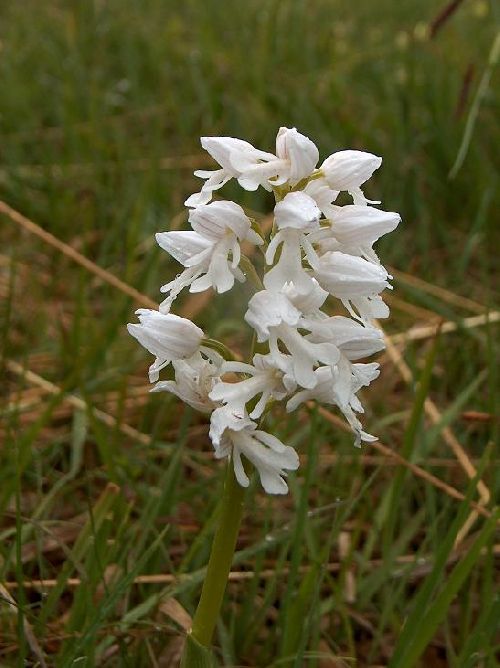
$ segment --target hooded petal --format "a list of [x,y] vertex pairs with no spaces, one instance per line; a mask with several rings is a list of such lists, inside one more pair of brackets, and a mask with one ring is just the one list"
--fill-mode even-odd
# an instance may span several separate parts
[[315,144],[307,137],[299,132],[294,128],[281,127],[278,132],[276,140],[276,154],[278,158],[289,161],[289,176],[290,184],[294,185],[311,174],[315,168],[319,159],[319,153]]
[[209,204],[200,206],[190,211],[189,216],[189,221],[192,227],[198,234],[211,241],[218,241],[229,231],[233,232],[239,240],[245,238],[251,226],[250,220],[239,205],[230,201],[216,201]]
[[339,194],[339,190],[332,190],[329,186],[325,178],[315,178],[308,183],[304,189],[304,192],[312,198],[326,218],[330,218],[333,211],[337,208],[333,204]]
[[369,262],[361,258],[336,251],[330,251],[319,257],[319,262],[315,270],[315,276],[320,286],[337,298],[350,300],[359,297],[366,297],[376,295],[390,285],[388,281],[389,275],[383,267]]
[[164,314],[157,311],[146,309],[140,309],[135,313],[139,316],[140,324],[128,324],[127,328],[130,334],[144,347],[157,358],[151,369],[151,381],[158,380],[158,371],[171,361],[191,357],[198,350],[204,335],[203,331],[189,320],[172,314]]
[[379,168],[382,162],[382,158],[367,152],[352,150],[339,151],[329,156],[323,163],[320,168],[330,188],[334,190],[343,191],[350,191],[358,188],[371,177],[374,171]]
[[264,290],[255,294],[250,300],[248,304],[248,309],[245,315],[245,320],[257,333],[259,341],[264,341],[270,336],[269,328],[279,326],[282,322],[292,326],[298,325],[301,314],[286,297],[281,293]]
[[382,332],[378,328],[363,325],[349,318],[341,316],[335,316],[317,320],[307,320],[307,326],[312,332],[309,338],[314,341],[332,341],[347,359],[354,360],[369,356],[385,348]]
[[319,228],[319,220],[321,213],[314,200],[308,195],[303,192],[290,192],[280,201],[275,206],[274,213],[276,224],[279,230],[290,228],[301,230],[304,232],[313,230]]
[[331,228],[336,239],[342,244],[350,246],[370,246],[382,236],[393,231],[401,220],[399,214],[392,212],[386,212],[369,206],[353,205],[347,205],[342,207],[338,207],[331,219]]
[[252,154],[257,151],[250,143],[240,139],[231,137],[201,137],[201,146],[233,177],[237,177],[240,172],[233,166],[232,157],[236,154]]

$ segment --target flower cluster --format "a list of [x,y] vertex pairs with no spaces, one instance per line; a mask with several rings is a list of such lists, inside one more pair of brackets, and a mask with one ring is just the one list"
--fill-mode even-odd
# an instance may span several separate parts
[[[360,361],[385,348],[381,331],[374,326],[374,319],[387,317],[390,311],[379,294],[389,285],[390,276],[381,264],[372,246],[381,236],[394,230],[400,221],[399,214],[375,208],[360,189],[381,163],[381,158],[366,152],[346,150],[333,153],[317,168],[319,151],[312,141],[293,128],[279,128],[275,154],[258,150],[246,141],[229,137],[204,137],[200,143],[221,167],[214,171],[196,171],[195,175],[205,180],[200,192],[187,198],[191,230],[157,233],[157,243],[184,267],[179,275],[160,289],[166,295],[158,310],[138,310],[140,324],[129,324],[129,332],[156,358],[149,372],[154,391],[170,391],[197,410],[210,415],[210,436],[217,458],[231,457],[238,482],[244,487],[250,483],[241,455],[256,467],[264,490],[273,494],[287,493],[286,472],[298,468],[299,460],[295,450],[261,428],[259,423],[272,402],[285,402],[286,410],[291,412],[304,402],[315,401],[339,407],[355,435],[355,446],[376,439],[364,431],[357,415],[364,412],[356,393],[379,375],[378,363]],[[220,294],[230,290],[236,281],[244,282],[251,269],[250,261],[242,256],[241,242],[262,246],[266,265],[260,290],[250,298],[244,319],[254,329],[260,352],[247,363],[225,359],[195,323],[170,313],[173,302],[185,287],[194,293],[211,288]],[[275,193],[274,224],[268,239],[237,203],[212,199],[213,193],[234,177],[245,191],[263,187]],[[344,315],[329,315],[324,309],[327,298],[334,297],[343,304]],[[159,380],[159,372],[172,363],[175,380]],[[342,191],[353,201],[341,206],[335,204]]]

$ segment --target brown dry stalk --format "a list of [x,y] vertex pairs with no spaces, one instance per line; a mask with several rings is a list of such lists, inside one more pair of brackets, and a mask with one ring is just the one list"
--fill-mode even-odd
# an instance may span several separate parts
[[[44,654],[39,644],[26,615],[23,615],[23,631],[31,650],[38,661],[41,668],[47,668],[47,664],[45,660]],[[18,605],[8,590],[9,589],[8,585],[4,585],[0,582],[0,600],[3,600],[9,607],[13,614],[17,615]]]
[[391,309],[395,309],[401,312],[406,313],[416,319],[421,319],[428,322],[436,322],[442,319],[440,315],[426,308],[420,307],[392,294],[385,295],[386,302]]
[[[151,445],[152,441],[151,437],[124,423],[120,422],[114,417],[96,408],[91,408],[84,400],[77,396],[70,393],[64,393],[63,401],[77,409],[86,411],[91,410],[93,415],[100,421],[112,428],[118,428],[125,435],[145,445]],[[60,394],[62,391],[60,387],[11,360],[6,360],[5,365],[8,370],[18,376],[24,378],[30,383],[39,387],[47,393],[52,394]]]
[[419,277],[407,273],[392,267],[388,267],[389,271],[397,280],[419,289],[438,298],[443,301],[468,310],[479,313],[484,313],[486,309],[483,305],[475,301],[452,292],[445,288],[430,283]]
[[458,9],[463,2],[463,0],[451,0],[442,8],[432,21],[430,27],[430,35],[433,39],[436,35],[443,27]]
[[[441,431],[443,438],[454,454],[469,478],[473,478],[477,475],[477,471],[466,452],[456,438],[450,428],[446,426]],[[388,354],[404,381],[408,384],[413,383],[413,375],[400,352],[388,337],[386,340]],[[442,417],[440,412],[434,402],[430,398],[426,398],[424,406],[424,410],[433,424],[438,424]],[[491,495],[486,485],[480,480],[477,485],[480,496],[484,503],[488,503]]]
[[[441,430],[441,434],[445,442],[452,451],[466,474],[471,479],[477,477],[477,471],[469,456],[458,440],[449,426],[444,426]],[[479,503],[466,520],[457,535],[456,544],[461,543],[478,517],[478,508],[481,508],[489,503],[491,496],[490,492],[484,481],[480,479],[477,483],[477,488],[480,498]],[[386,339],[387,349],[389,356],[404,380],[409,385],[413,380],[413,376],[401,353],[391,340]],[[431,422],[435,425],[439,423],[442,417],[440,412],[434,402],[428,396],[424,403],[424,410]]]
[[[465,495],[454,487],[448,484],[443,481],[419,466],[410,462],[393,450],[379,441],[370,444],[371,447],[377,450],[385,456],[393,458],[398,464],[406,467],[416,476],[424,480],[444,492],[451,497],[462,501],[466,499]],[[349,427],[337,416],[324,407],[318,407],[318,411],[328,422],[349,432]],[[473,501],[469,501],[469,505],[481,515],[488,518],[491,517],[491,512],[487,510],[481,505]],[[312,409],[313,404],[309,405]]]
[[148,306],[151,308],[157,308],[157,304],[148,297],[93,262],[70,246],[29,219],[24,216],[0,199],[0,212],[7,216],[14,222],[24,229],[38,237],[48,244],[57,249],[72,260],[97,276],[103,281],[111,285],[130,297],[143,306]]
[[[35,235],[98,277],[132,298],[140,305],[156,309],[158,304],[146,295],[137,290],[98,265],[8,205],[0,199],[0,212],[9,217],[12,221],[31,233]],[[395,269],[391,268],[391,272],[401,280],[419,287],[424,291],[439,297],[445,301],[468,307],[472,310],[480,310],[483,315],[473,318],[467,318],[459,325],[453,321],[445,321],[440,325],[442,333],[454,332],[461,327],[470,329],[500,320],[500,312],[493,312],[488,315],[484,314],[485,308],[473,301]],[[207,291],[188,298],[179,313],[184,317],[191,318],[203,310],[212,297],[212,293]],[[386,338],[397,343],[402,341],[429,338],[435,335],[437,326],[432,325],[427,327],[412,328],[406,332],[400,333]],[[264,220],[263,227],[268,227],[273,217],[267,216]],[[247,255],[251,255],[252,249],[245,250]]]
[[433,325],[413,327],[406,331],[385,337],[394,344],[405,343],[408,341],[412,341],[436,337],[437,333],[446,334],[462,329],[473,329],[477,327],[500,322],[500,311],[494,311],[466,318],[457,323],[452,321],[446,321]]
[[[151,584],[175,584],[188,581],[193,577],[188,574],[175,575],[171,574],[151,574],[136,576],[131,583],[136,585]],[[261,579],[269,579],[277,576],[277,569],[264,569],[257,573],[253,571],[231,571],[228,578],[230,582],[239,582],[253,579],[257,577]],[[427,570],[432,566],[433,560],[432,555],[423,556],[415,555],[401,555],[394,560],[395,565],[410,565],[414,563],[419,563],[419,577],[425,574],[425,562],[427,562]],[[57,579],[34,579],[22,582],[22,586],[27,589],[41,589],[54,587],[57,583]],[[330,573],[336,573],[341,572],[345,564],[340,562],[332,562],[325,565],[325,570]],[[372,559],[365,564],[371,568],[378,568],[387,564],[386,559]],[[451,553],[447,561],[447,565],[453,564],[462,556],[463,548]],[[80,578],[67,578],[66,587],[79,587],[82,583]],[[6,581],[3,586],[9,590],[19,589],[19,583],[15,581]],[[280,567],[279,576],[286,576],[289,572],[289,567]],[[300,566],[299,573],[303,574],[310,571],[311,566]],[[494,545],[492,549],[494,556],[500,555],[500,545]],[[481,551],[481,556],[487,555],[490,550],[484,547]],[[399,569],[393,575],[399,574]]]
[[[44,229],[11,207],[5,202],[0,199],[0,212],[9,217],[12,221],[39,238],[49,245],[55,248],[106,283],[111,285],[125,294],[133,298],[140,306],[158,309],[158,304],[149,297],[116,277],[110,272],[102,268],[72,247]],[[193,295],[186,300],[179,311],[181,316],[192,319],[197,314],[202,311],[211,299],[213,294],[209,291]],[[245,244],[242,249],[247,255],[251,255],[255,247],[248,248]],[[273,217],[267,217],[264,221],[263,226],[268,226]]]

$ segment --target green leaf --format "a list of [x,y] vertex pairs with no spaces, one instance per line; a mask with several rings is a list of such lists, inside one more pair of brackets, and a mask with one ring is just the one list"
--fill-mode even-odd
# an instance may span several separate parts
[[[420,605],[416,605],[412,613],[407,620],[402,634],[396,647],[389,668],[410,668],[415,665],[448,612],[450,604],[479,558],[480,552],[491,536],[496,526],[500,513],[493,514],[485,524],[472,546],[454,568],[445,584],[432,603],[426,605],[422,605],[424,597],[419,601]],[[436,566],[428,579],[433,581],[438,570]],[[426,589],[425,584],[422,591]]]

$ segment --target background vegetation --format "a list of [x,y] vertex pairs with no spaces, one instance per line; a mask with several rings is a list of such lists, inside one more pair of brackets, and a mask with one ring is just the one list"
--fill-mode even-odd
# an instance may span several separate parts
[[[383,259],[394,268],[390,348],[380,359],[383,376],[365,396],[368,430],[380,436],[380,444],[357,453],[335,414],[273,416],[278,436],[299,449],[303,462],[286,499],[269,499],[254,482],[247,496],[248,508],[217,640],[221,662],[229,666],[415,666],[487,667],[497,665],[499,604],[492,509],[498,496],[495,342],[498,300],[495,290],[499,128],[494,66],[498,56],[499,7],[487,1],[383,0],[227,0],[93,0],[4,2],[0,4],[0,344],[1,348],[0,497],[0,660],[2,666],[174,666],[197,599],[208,554],[223,471],[212,457],[205,421],[169,396],[148,395],[147,356],[125,332],[135,307],[159,300],[158,287],[179,269],[154,245],[153,233],[185,225],[184,198],[199,186],[191,171],[209,164],[199,145],[199,135],[232,135],[271,149],[279,125],[295,126],[316,141],[323,157],[339,148],[363,148],[385,157],[367,194],[403,216],[402,228],[378,246]],[[238,292],[225,299],[185,298],[179,310],[245,352]],[[272,202],[261,194],[245,194],[242,203],[265,214]],[[443,331],[436,341],[436,325],[444,320]]]

